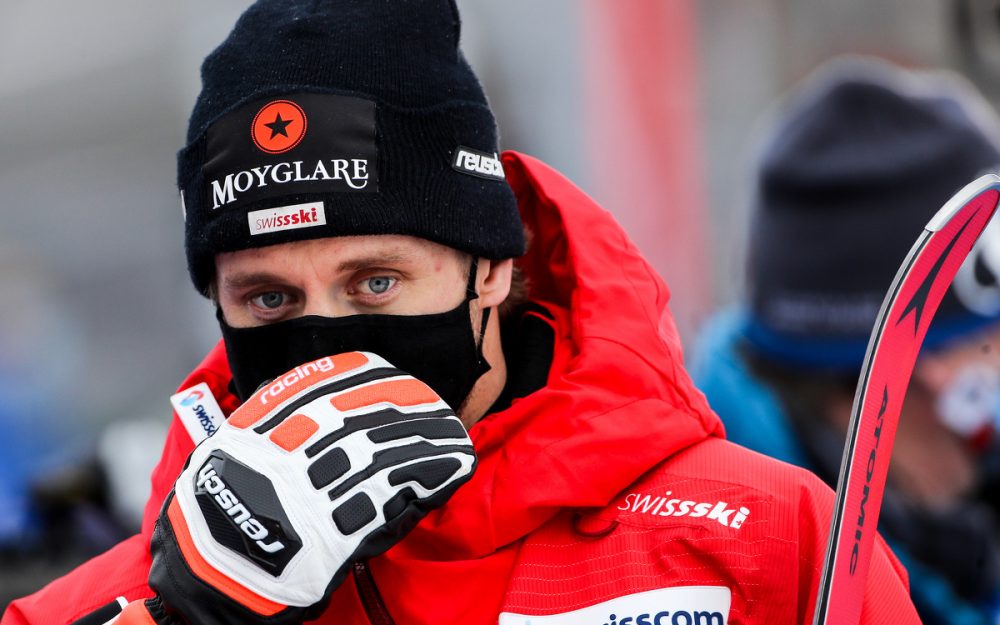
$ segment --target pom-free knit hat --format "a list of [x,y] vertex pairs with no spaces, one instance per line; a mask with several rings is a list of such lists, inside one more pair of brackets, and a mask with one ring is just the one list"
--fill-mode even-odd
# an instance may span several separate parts
[[202,68],[202,88],[190,120],[186,147],[178,154],[178,181],[185,213],[185,238],[189,269],[198,291],[205,293],[213,277],[215,253],[332,236],[376,234],[402,234],[425,238],[476,256],[498,259],[518,256],[524,252],[523,230],[514,196],[506,181],[500,161],[495,121],[478,80],[459,49],[460,22],[454,0],[261,0],[245,11],[226,40],[206,58]]
[[[898,268],[929,218],[960,188],[1000,164],[995,117],[980,96],[965,82],[953,74],[911,73],[875,60],[839,60],[819,71],[786,101],[763,147],[757,167],[749,257],[749,323],[745,333],[751,347],[764,358],[800,367],[850,371],[860,369],[874,321]],[[1000,320],[1000,294],[994,277],[975,250],[946,296],[924,343],[929,349]]]

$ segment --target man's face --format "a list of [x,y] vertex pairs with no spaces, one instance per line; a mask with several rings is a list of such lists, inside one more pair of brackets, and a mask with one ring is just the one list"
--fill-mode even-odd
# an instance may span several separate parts
[[933,391],[939,392],[954,381],[957,373],[970,366],[985,367],[1000,371],[1000,326],[985,329],[970,336],[953,342],[942,349],[922,353],[918,362],[922,381]]
[[307,315],[338,317],[357,314],[383,314],[418,315],[445,312],[458,306],[465,298],[470,258],[448,247],[418,238],[400,235],[334,237],[295,242],[216,255],[216,287],[219,304],[229,325],[235,327],[259,326]]
[[993,327],[957,341],[941,349],[920,354],[914,372],[914,379],[925,395],[934,402],[933,408],[941,419],[960,435],[967,437],[975,437],[976,433],[987,427],[996,427],[1000,397],[1000,327]]

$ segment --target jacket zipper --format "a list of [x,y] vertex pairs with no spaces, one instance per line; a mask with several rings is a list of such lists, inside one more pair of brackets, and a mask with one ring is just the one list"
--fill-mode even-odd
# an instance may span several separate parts
[[360,600],[368,618],[372,625],[396,625],[388,611],[380,594],[370,570],[364,562],[356,562],[353,566],[353,575]]

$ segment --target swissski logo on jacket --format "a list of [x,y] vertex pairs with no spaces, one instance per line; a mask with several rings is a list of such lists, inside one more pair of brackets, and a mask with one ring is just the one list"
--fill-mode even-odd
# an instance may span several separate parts
[[621,511],[661,517],[680,517],[703,518],[707,521],[714,521],[726,527],[738,530],[751,513],[750,509],[744,506],[732,505],[725,501],[701,502],[681,497],[674,496],[673,491],[668,491],[660,495],[634,492],[627,495],[617,509]]

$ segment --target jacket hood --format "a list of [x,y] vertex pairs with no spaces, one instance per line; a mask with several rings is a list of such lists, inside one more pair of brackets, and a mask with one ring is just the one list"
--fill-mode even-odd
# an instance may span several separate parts
[[402,544],[415,550],[414,556],[433,559],[444,556],[479,557],[516,540],[540,526],[562,508],[603,508],[614,496],[671,455],[707,437],[724,435],[722,425],[683,368],[680,340],[668,308],[669,290],[610,214],[555,170],[532,158],[508,151],[503,158],[506,175],[518,199],[521,216],[532,236],[528,253],[518,261],[528,280],[531,299],[546,306],[555,316],[556,348],[546,387],[514,402],[509,409],[485,417],[469,430],[480,458],[475,477],[455,494],[447,506],[431,514]]

